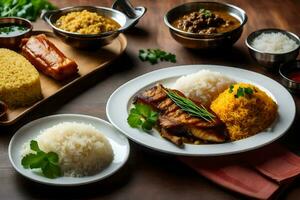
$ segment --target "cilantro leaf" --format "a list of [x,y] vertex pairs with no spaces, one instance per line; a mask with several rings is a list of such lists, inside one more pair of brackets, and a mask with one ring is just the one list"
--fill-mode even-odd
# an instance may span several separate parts
[[148,117],[151,113],[151,107],[147,105],[143,104],[136,104],[135,107],[138,113],[144,117]]
[[47,155],[49,162],[53,163],[54,164],[58,164],[59,160],[59,158],[57,154],[53,152],[48,152]]
[[147,54],[147,52],[143,50],[139,50],[139,57],[142,61],[146,61],[147,59],[148,52]]
[[140,115],[138,114],[132,113],[128,116],[127,120],[128,124],[133,128],[139,128],[142,124],[143,122]]
[[59,166],[54,164],[50,162],[49,162],[41,168],[44,175],[49,178],[55,178],[61,176],[61,171]]
[[145,50],[141,49],[140,51],[139,49],[139,58],[143,61],[148,61],[152,64],[155,64],[159,62],[157,61],[167,61],[175,63],[176,61],[176,55],[171,53],[168,53],[162,50],[158,49],[149,49]]
[[249,94],[249,95],[253,94],[253,90],[251,88],[247,87],[248,88],[244,88],[244,90],[245,94]]
[[236,93],[237,98],[243,96],[244,96],[244,88],[240,87],[239,87],[237,91],[237,95]]
[[33,140],[31,140],[30,145],[31,150],[36,151],[36,152],[41,151],[39,148],[37,141]]
[[151,121],[147,119],[146,122],[145,120],[141,127],[144,131],[150,131],[151,130],[153,125]]
[[150,131],[155,124],[156,124],[158,117],[158,113],[152,110],[153,109],[149,106],[144,104],[134,104],[135,107],[131,109],[129,115],[127,119],[128,124],[133,128],[140,128],[144,130],[145,131]]
[[22,166],[26,169],[30,168],[31,169],[36,169],[41,168],[42,171],[45,176],[46,177],[51,178],[55,178],[61,176],[61,170],[59,164],[59,158],[57,153],[51,152],[46,153],[41,150],[38,145],[38,141],[32,140],[30,142],[30,149],[36,153],[30,153],[24,156],[21,161]]
[[253,89],[249,87],[245,88],[244,87],[240,87],[237,89],[237,93],[235,94],[235,98],[244,97],[247,95],[252,95],[254,93]]
[[235,85],[231,84],[229,89],[229,93],[232,93],[233,91],[234,86]]
[[36,154],[31,153],[29,154],[28,154],[22,158],[21,162],[22,166],[26,169],[30,168],[30,165],[35,162]]
[[45,160],[46,158],[46,154],[43,152],[39,152],[30,160],[30,164],[29,168],[32,169],[41,168],[40,166],[44,165]]

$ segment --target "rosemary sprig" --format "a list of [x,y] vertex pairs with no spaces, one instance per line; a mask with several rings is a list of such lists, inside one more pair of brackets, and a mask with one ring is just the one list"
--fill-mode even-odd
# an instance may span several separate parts
[[183,110],[190,114],[190,115],[201,118],[207,121],[214,121],[213,117],[214,118],[215,116],[211,113],[202,105],[200,107],[194,103],[194,102],[189,99],[184,97],[169,89],[166,89],[166,92],[169,98],[178,106]]

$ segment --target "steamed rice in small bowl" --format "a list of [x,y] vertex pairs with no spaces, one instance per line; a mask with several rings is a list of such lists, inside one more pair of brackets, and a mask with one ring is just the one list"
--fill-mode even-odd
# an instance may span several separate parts
[[235,81],[228,77],[218,72],[214,72],[207,70],[200,70],[198,72],[184,76],[181,77],[177,79],[173,87],[173,88],[182,92],[186,96],[193,100],[200,102],[205,106],[209,106],[214,99],[218,97],[218,95],[224,91],[225,89],[229,88],[230,85],[235,83]]
[[[38,143],[41,150],[45,152],[54,152],[58,154],[60,167],[64,176],[75,177],[89,176],[98,173],[106,167],[112,162],[114,155],[111,145],[104,135],[97,130],[96,128],[89,124],[73,122],[63,122],[42,131],[40,135],[35,139]],[[23,157],[31,152],[29,142],[24,144],[24,147],[21,151],[22,158]]]

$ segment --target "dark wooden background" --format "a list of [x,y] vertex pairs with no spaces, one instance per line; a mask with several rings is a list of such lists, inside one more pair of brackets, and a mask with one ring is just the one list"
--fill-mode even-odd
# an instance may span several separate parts
[[[30,181],[22,177],[14,170],[9,161],[7,151],[9,140],[17,129],[24,124],[40,117],[60,113],[77,113],[90,115],[106,119],[105,106],[110,94],[121,85],[131,79],[140,75],[158,69],[175,65],[166,62],[155,65],[142,62],[137,57],[139,48],[160,48],[177,54],[177,65],[188,64],[215,64],[226,65],[256,71],[279,81],[279,74],[266,71],[251,59],[245,46],[244,41],[248,34],[257,29],[275,27],[291,31],[299,35],[300,31],[300,0],[263,0],[229,0],[224,2],[231,3],[244,9],[249,17],[242,36],[232,49],[221,52],[209,53],[186,49],[175,42],[170,36],[168,30],[163,22],[163,16],[170,8],[188,1],[172,0],[132,0],[132,4],[146,6],[149,10],[136,27],[126,33],[128,44],[126,52],[113,64],[101,72],[91,77],[89,81],[78,85],[60,97],[49,102],[29,115],[13,126],[0,128],[0,199],[92,199],[188,199],[214,199],[223,200],[244,199],[245,197],[225,189],[200,176],[179,162],[174,157],[154,152],[131,142],[131,152],[128,162],[121,170],[111,177],[101,182],[81,187],[64,188],[44,186]],[[291,129],[281,141],[295,152],[300,152],[298,135],[300,129],[299,116],[300,100],[299,96],[294,96],[298,112],[295,123]],[[68,0],[51,0],[59,7],[78,5],[97,5],[110,7],[113,1],[107,0],[90,1],[86,0],[73,1]],[[280,199],[300,199],[300,179],[296,180],[281,196]],[[48,27],[44,22],[39,21],[34,24],[36,29]]]

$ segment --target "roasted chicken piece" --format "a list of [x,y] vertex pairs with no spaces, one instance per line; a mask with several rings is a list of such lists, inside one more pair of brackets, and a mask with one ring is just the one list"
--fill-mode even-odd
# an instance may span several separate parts
[[[135,101],[139,103],[143,103],[149,105],[159,112],[159,119],[158,125],[160,133],[163,137],[178,145],[182,145],[182,140],[178,139],[178,138],[190,137],[201,140],[209,142],[218,143],[226,141],[226,131],[225,126],[215,114],[214,120],[207,121],[201,118],[192,116],[188,113],[175,104],[167,95],[165,88],[160,84],[159,84],[137,95]],[[179,94],[185,97],[183,94],[178,91],[175,91]],[[201,103],[193,101],[194,103],[199,105]],[[208,107],[207,110],[213,113]]]
[[51,42],[47,38],[44,34],[42,34],[35,36],[31,36],[30,38],[26,38],[22,40],[21,47],[22,51],[22,55],[30,61],[38,70],[47,75],[57,80],[63,80],[71,77],[77,74],[78,70],[77,64],[72,60],[68,58]]

